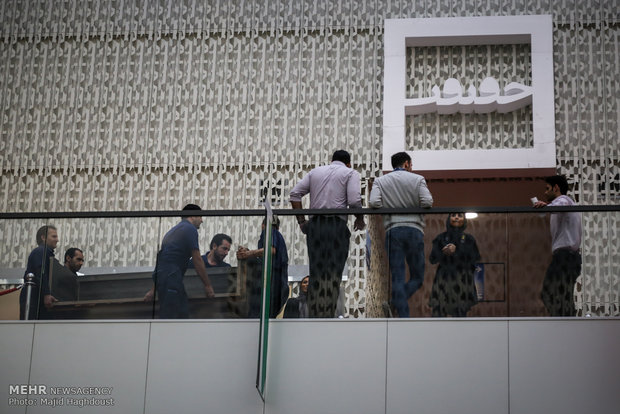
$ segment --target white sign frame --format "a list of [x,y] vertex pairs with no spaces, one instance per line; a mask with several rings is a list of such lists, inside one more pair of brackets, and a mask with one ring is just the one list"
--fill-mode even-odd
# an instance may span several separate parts
[[[406,150],[412,157],[414,170],[418,172],[441,172],[440,175],[448,176],[450,171],[476,175],[475,172],[494,172],[511,170],[518,175],[530,175],[541,169],[555,169],[556,158],[554,103],[552,15],[532,15],[528,16],[500,16],[478,17],[392,19],[385,19],[384,46],[385,61],[384,66],[383,156],[383,171],[391,171],[391,154]],[[533,147],[510,149],[450,150],[421,150],[411,151],[405,148],[406,66],[406,47],[505,44],[530,43],[531,47]]]

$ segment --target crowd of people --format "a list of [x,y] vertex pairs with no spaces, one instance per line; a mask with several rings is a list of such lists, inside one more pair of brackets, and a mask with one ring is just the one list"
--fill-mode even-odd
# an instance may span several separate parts
[[[236,253],[237,259],[249,261],[257,271],[248,273],[250,278],[261,279],[266,239],[270,239],[272,260],[269,309],[269,317],[330,318],[336,317],[341,281],[348,255],[351,234],[346,214],[325,214],[310,216],[296,214],[299,229],[306,237],[310,274],[301,280],[299,297],[290,298],[288,274],[289,258],[285,238],[280,232],[280,220],[273,217],[271,238],[265,236],[267,222],[263,222],[256,250],[240,246]],[[190,314],[184,280],[187,269],[194,269],[202,282],[205,296],[211,299],[215,294],[209,275],[209,268],[231,266],[224,261],[233,246],[232,237],[222,233],[213,236],[206,254],[200,255],[198,230],[203,222],[202,215],[185,215],[163,237],[152,276],[154,286],[144,295],[144,301],[159,301],[158,318],[190,318]],[[463,213],[452,213],[446,219],[446,230],[433,239],[428,263],[437,266],[428,304],[434,317],[464,317],[477,302],[474,274],[481,257],[475,238],[466,232],[467,220]],[[424,243],[424,214],[384,214],[385,244],[389,273],[385,275],[391,286],[390,300],[385,305],[390,316],[410,317],[409,301],[412,296],[424,283],[425,264]],[[581,270],[581,214],[573,212],[551,213],[552,259],[544,279],[541,298],[551,316],[575,316],[573,289]],[[330,164],[311,169],[290,191],[290,203],[294,210],[302,209],[302,199],[309,194],[309,209],[345,209],[362,207],[360,174],[351,167],[351,156],[346,150],[334,151]],[[370,208],[431,208],[433,199],[424,177],[413,172],[412,158],[405,151],[391,156],[393,170],[374,180],[369,198]],[[57,228],[47,224],[36,232],[37,246],[29,255],[24,276],[34,274],[34,284],[29,298],[24,288],[20,296],[20,319],[47,319],[51,317],[50,311],[57,300],[50,289],[49,274],[55,260],[54,251],[59,241]],[[574,200],[567,195],[568,185],[565,177],[557,175],[546,178],[545,201],[534,201],[534,208],[575,205]],[[84,252],[78,248],[69,248],[64,255],[64,266],[76,275],[84,263]],[[261,309],[262,284],[255,282],[249,289],[248,317],[258,317]],[[355,214],[353,230],[363,230],[366,226],[363,214]],[[187,204],[182,210],[188,212],[202,210],[197,204]]]

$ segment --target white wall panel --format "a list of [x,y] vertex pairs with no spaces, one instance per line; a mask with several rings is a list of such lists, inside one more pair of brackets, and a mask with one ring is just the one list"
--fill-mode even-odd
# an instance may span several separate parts
[[508,394],[508,340],[507,321],[483,321],[445,320],[389,321],[388,333],[386,414],[392,414],[409,412],[422,413],[500,414],[509,413]]
[[[58,412],[68,413],[100,412],[109,414],[116,413],[122,414],[143,412],[145,387],[146,383],[149,323],[37,323],[35,327],[34,340],[32,350],[32,365],[30,377],[30,384],[43,384],[49,387],[112,387],[111,395],[66,395],[63,407],[57,408]],[[94,398],[101,399],[114,398],[114,406],[83,408],[69,404],[68,397],[80,400]],[[29,408],[27,413],[49,413],[54,411],[48,406],[44,406],[40,405]],[[47,397],[61,397],[47,394]]]
[[324,321],[306,321],[302,323],[281,320],[270,324],[269,355],[266,388],[266,412],[273,414],[383,413],[385,409],[385,393],[386,323],[379,321],[336,320]]
[[0,411],[9,414],[26,413],[26,407],[17,404],[13,405],[9,405],[9,397],[23,399],[27,396],[15,395],[10,395],[9,385],[15,385],[28,384],[31,358],[31,347],[33,335],[34,324],[30,323],[25,324],[7,323],[1,323],[0,329]]
[[[341,413],[371,414],[416,413],[536,414],[563,413],[616,413],[620,407],[620,355],[617,350],[620,339],[620,319],[558,319],[542,318],[534,320],[306,320],[302,321],[278,320],[271,323],[265,409],[255,387],[258,334],[258,321],[144,322],[63,323],[51,322],[0,323],[0,413],[24,413],[26,409],[7,406],[9,385],[38,384],[49,387],[112,387],[113,407],[82,409],[65,404],[58,408],[36,406],[28,409],[27,413],[216,413],[220,414]],[[40,401],[41,396],[31,394],[30,399]],[[76,399],[92,398],[80,394]]]
[[509,322],[510,370],[510,395],[511,405],[510,414],[540,414],[557,413],[570,414],[593,413],[611,413],[620,411],[620,355],[618,347],[620,343],[620,325],[618,320],[567,319],[565,320],[545,320],[513,321]]
[[164,321],[152,324],[150,342],[150,348],[146,394],[146,412],[150,414],[191,413],[245,414],[262,413],[262,401],[255,387],[258,350],[258,321],[221,321],[169,323]]

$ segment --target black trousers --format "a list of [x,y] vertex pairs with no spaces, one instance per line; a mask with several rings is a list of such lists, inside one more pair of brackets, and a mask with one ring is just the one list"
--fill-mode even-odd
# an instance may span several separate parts
[[[28,320],[45,320],[54,319],[54,314],[44,306],[44,297],[42,293],[41,294],[38,285],[33,286],[31,290],[30,305]],[[27,296],[27,287],[25,286],[21,289],[19,301],[20,305],[20,321],[25,319]]]
[[159,303],[159,319],[174,319],[189,318],[189,304],[183,281],[183,275],[178,269],[162,267],[157,270],[156,282],[157,292]]
[[568,250],[560,249],[554,252],[551,262],[547,270],[542,289],[541,296],[543,303],[551,316],[576,316],[573,294],[576,280],[580,274],[582,261],[580,253]]
[[314,216],[307,225],[307,244],[309,259],[309,274],[308,309],[310,318],[334,318],[336,311],[340,284],[348,254],[351,234],[345,221],[340,218],[332,216]]

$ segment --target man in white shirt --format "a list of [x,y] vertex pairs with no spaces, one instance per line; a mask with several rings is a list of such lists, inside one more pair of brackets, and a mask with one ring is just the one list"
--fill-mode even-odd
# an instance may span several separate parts
[[[580,249],[582,226],[580,212],[568,212],[566,213],[551,213],[550,226],[552,241],[552,260],[547,270],[543,284],[541,295],[544,304],[551,316],[575,316],[576,312],[573,295],[575,283],[581,271],[581,258]],[[568,184],[565,177],[557,175],[545,178],[546,186],[545,196],[549,202],[539,201],[534,204],[535,209],[547,206],[571,206],[576,205],[575,201],[566,195],[568,190]]]
[[[309,271],[310,275],[308,295],[309,317],[314,318],[333,318],[336,312],[339,288],[349,250],[349,241],[351,234],[347,226],[347,215],[313,216],[308,220],[302,215],[298,215],[297,220],[303,233],[306,233],[309,259]],[[290,201],[293,209],[302,209],[302,196],[310,193],[310,209],[322,209],[357,208],[361,207],[360,174],[351,168],[350,154],[342,149],[334,152],[331,164],[312,169],[290,192]],[[365,226],[363,215],[356,215],[354,226],[355,230],[363,230]]]
[[[392,305],[397,312],[399,317],[410,317],[409,311],[408,300],[423,284],[425,263],[424,252],[424,217],[420,214],[396,214],[384,216],[384,225],[386,233],[385,247],[388,254],[390,271],[392,279]],[[369,205],[373,208],[428,208],[432,207],[433,199],[425,180],[421,175],[413,173],[411,157],[405,152],[399,152],[391,156],[393,171],[375,180],[371,191]],[[410,277],[409,281],[405,284],[405,261],[408,265]]]

